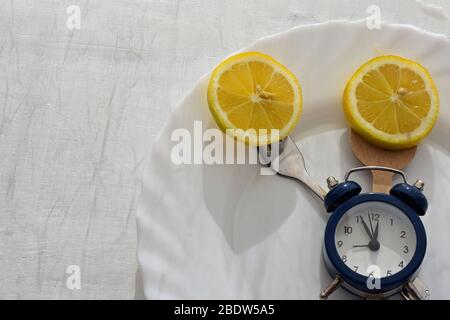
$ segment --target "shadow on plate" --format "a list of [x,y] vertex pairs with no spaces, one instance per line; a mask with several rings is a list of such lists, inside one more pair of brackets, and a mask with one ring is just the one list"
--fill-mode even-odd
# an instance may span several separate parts
[[297,198],[295,189],[283,179],[273,176],[261,176],[261,166],[248,164],[242,165],[234,164],[232,165],[203,165],[202,170],[204,199],[207,207],[213,219],[221,229],[226,240],[233,252],[240,254],[266,239],[277,230],[292,213],[296,205]]

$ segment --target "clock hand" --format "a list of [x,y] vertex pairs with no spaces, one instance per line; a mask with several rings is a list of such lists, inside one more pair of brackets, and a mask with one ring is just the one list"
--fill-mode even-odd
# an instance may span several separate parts
[[379,220],[377,223],[373,237],[375,241],[378,241],[379,225]]
[[[366,232],[369,236],[370,237],[370,241],[368,245],[364,246],[354,246],[357,247],[367,247],[372,251],[378,251],[380,247],[380,244],[376,238],[375,239],[374,233],[369,230],[369,228],[363,218],[361,216],[361,220],[363,225]],[[372,231],[373,230],[371,221],[369,215],[369,220]],[[377,225],[376,235],[378,238],[378,223]]]
[[377,223],[373,237],[374,238],[370,241],[369,246],[370,250],[374,251],[378,251],[380,248],[380,242],[378,241],[379,221],[377,221]]
[[368,217],[370,225],[371,234],[372,234],[371,238],[374,239],[374,235],[373,237],[374,233],[372,223],[372,221],[370,217],[370,214],[368,214]]
[[372,251],[378,251],[380,247],[380,245],[378,241],[374,241],[372,240],[366,245],[353,245],[353,248],[369,248],[371,252]]
[[375,230],[373,234],[373,237],[369,243],[369,249],[372,251],[378,251],[380,248],[380,243],[378,240],[379,222],[378,220],[377,223]]
[[361,220],[364,228],[366,232],[369,236],[372,241],[373,238],[372,233],[370,231],[367,225],[362,217],[361,216]]

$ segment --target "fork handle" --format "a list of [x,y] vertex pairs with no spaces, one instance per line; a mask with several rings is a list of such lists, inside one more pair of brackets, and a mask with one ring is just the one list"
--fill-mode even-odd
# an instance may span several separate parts
[[313,193],[317,195],[323,202],[327,194],[327,191],[324,189],[316,182],[311,178],[306,176],[305,181],[302,181],[306,186],[310,188]]
[[[318,197],[319,197],[323,202],[327,194],[327,191],[320,186],[315,180],[308,176],[309,177],[295,177],[285,176],[288,177],[293,178],[298,181],[305,185],[307,187]],[[278,173],[282,176],[284,174]]]

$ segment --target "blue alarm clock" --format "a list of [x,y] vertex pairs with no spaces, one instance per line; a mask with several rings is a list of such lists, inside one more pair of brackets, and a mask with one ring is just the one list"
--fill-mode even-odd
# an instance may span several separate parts
[[[324,241],[324,260],[329,273],[334,280],[321,294],[321,298],[325,299],[340,286],[361,297],[368,299],[375,299],[386,298],[398,293],[402,294],[406,299],[427,299],[430,293],[417,276],[426,253],[427,241],[426,231],[420,217],[426,214],[428,206],[427,198],[422,194],[424,183],[419,180],[413,185],[408,184],[404,173],[398,170],[382,167],[363,167],[353,169],[347,172],[343,183],[338,183],[332,176],[328,180],[329,192],[325,195],[324,203],[326,210],[331,213],[325,230]],[[392,187],[390,194],[378,193],[361,193],[362,189],[359,184],[348,179],[352,173],[366,170],[379,170],[392,172],[399,175],[403,178],[403,182]]]

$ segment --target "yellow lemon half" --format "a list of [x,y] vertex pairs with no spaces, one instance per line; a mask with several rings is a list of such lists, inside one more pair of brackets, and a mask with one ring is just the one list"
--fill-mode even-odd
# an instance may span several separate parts
[[383,148],[390,149],[405,149],[419,144],[432,130],[439,114],[439,98],[436,86],[430,74],[424,67],[417,63],[397,56],[381,56],[367,62],[355,73],[346,86],[343,98],[343,106],[346,117],[352,128],[370,142]]
[[300,118],[302,107],[302,93],[300,84],[294,74],[281,64],[268,55],[256,52],[247,52],[232,56],[219,64],[212,73],[208,88],[208,104],[214,118],[221,129],[230,133],[236,138],[248,144],[256,146],[266,145],[283,139],[294,129]]

